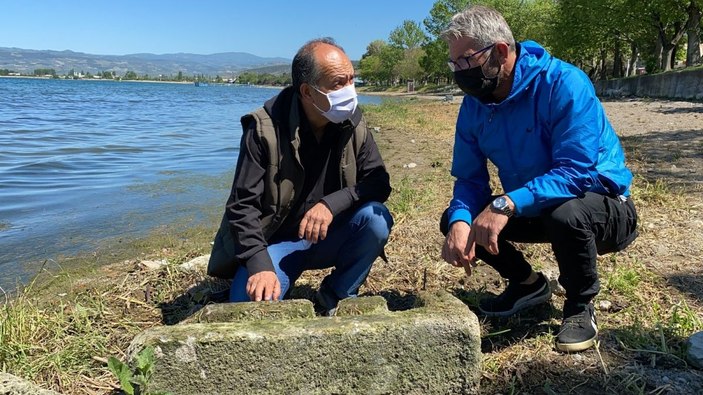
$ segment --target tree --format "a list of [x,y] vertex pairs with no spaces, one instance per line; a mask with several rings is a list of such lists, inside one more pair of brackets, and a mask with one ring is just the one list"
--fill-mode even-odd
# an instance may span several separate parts
[[34,75],[36,76],[40,76],[49,75],[54,76],[56,75],[56,71],[52,68],[39,68],[34,70]]
[[399,60],[394,69],[395,74],[402,80],[423,80],[425,76],[424,71],[420,64],[420,60],[424,55],[424,50],[421,48],[415,48],[404,51],[403,58]]
[[419,48],[426,39],[425,33],[417,22],[405,20],[402,25],[393,30],[389,36],[389,43],[392,45],[405,50],[410,50]]
[[686,64],[687,67],[695,65],[699,63],[701,59],[700,47],[701,27],[700,29],[701,21],[701,1],[691,0],[688,9],[688,21],[686,27],[687,41]]
[[452,81],[452,74],[450,70],[447,66],[448,52],[448,47],[447,43],[440,39],[436,39],[427,43],[423,47],[424,53],[419,62],[429,80],[435,83],[445,82],[448,83]]
[[362,56],[362,58],[366,56],[368,56],[379,55],[384,47],[389,44],[382,40],[373,40],[367,47],[366,53]]
[[403,58],[404,51],[399,47],[392,46],[381,40],[376,40],[367,47],[367,51],[362,57],[359,64],[359,74],[362,79],[369,83],[376,84],[393,84],[397,78],[396,66]]
[[130,70],[126,72],[123,78],[125,80],[137,80],[138,78],[137,74],[133,71]]

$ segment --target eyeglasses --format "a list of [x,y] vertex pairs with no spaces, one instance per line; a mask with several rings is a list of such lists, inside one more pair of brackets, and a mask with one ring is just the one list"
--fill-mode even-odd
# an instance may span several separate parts
[[455,61],[450,58],[447,63],[451,71],[454,72],[467,69],[472,68],[470,61],[478,56],[483,53],[491,49],[495,46],[495,43],[484,48],[479,50],[468,56],[461,57]]

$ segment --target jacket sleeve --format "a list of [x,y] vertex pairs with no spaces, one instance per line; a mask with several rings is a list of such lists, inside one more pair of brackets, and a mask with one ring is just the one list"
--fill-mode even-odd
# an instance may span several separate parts
[[448,215],[449,225],[458,221],[463,221],[470,224],[482,209],[491,196],[491,190],[489,184],[489,176],[487,168],[487,158],[480,150],[477,140],[470,130],[472,124],[468,115],[466,100],[460,110],[457,120],[451,174],[456,178],[453,191],[453,197],[449,204]]
[[248,272],[252,274],[264,271],[274,271],[272,261],[267,251],[267,243],[264,237],[260,220],[262,211],[262,197],[264,190],[264,179],[267,157],[265,150],[253,126],[244,131],[241,141],[239,155],[231,193],[226,206],[226,214],[235,243],[236,259],[246,265]]
[[551,168],[548,172],[529,181],[522,187],[507,193],[514,203],[517,215],[529,214],[533,215],[538,214],[541,209],[554,205],[572,198],[582,196],[593,187],[597,180],[597,165],[600,134],[604,128],[605,114],[590,82],[584,74],[574,71],[568,71],[563,74],[554,87],[549,105],[550,140],[552,161]]
[[389,197],[391,190],[389,176],[377,146],[371,132],[367,132],[365,140],[357,153],[356,163],[357,169],[357,184],[349,187],[345,187],[322,198],[327,205],[335,216],[345,210],[350,208],[357,203],[362,203],[370,201],[385,202]]

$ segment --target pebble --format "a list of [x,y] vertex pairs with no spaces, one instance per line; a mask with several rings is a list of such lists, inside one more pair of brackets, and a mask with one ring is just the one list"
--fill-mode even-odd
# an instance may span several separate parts
[[606,300],[603,300],[598,303],[598,309],[601,311],[610,311],[612,308],[612,304],[611,302]]
[[372,129],[376,132],[380,132],[380,127],[375,127]]
[[410,141],[411,143],[415,143],[415,139],[411,139]]
[[404,168],[411,168],[411,169],[416,167],[417,165],[416,163],[412,162],[410,163],[409,163],[405,165],[404,164]]

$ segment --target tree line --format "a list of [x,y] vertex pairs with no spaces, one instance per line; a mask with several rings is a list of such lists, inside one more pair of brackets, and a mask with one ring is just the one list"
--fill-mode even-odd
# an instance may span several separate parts
[[512,29],[516,41],[535,40],[554,55],[581,68],[594,80],[629,76],[642,71],[651,73],[671,70],[679,60],[684,68],[701,64],[700,44],[701,40],[700,20],[703,0],[477,0],[437,0],[423,22],[405,21],[391,32],[387,40],[377,40],[370,43],[359,64],[358,75],[366,83],[380,85],[392,85],[411,80],[423,83],[451,83],[452,75],[447,67],[448,49],[446,43],[438,37],[453,15],[471,4],[489,5],[501,12]]

